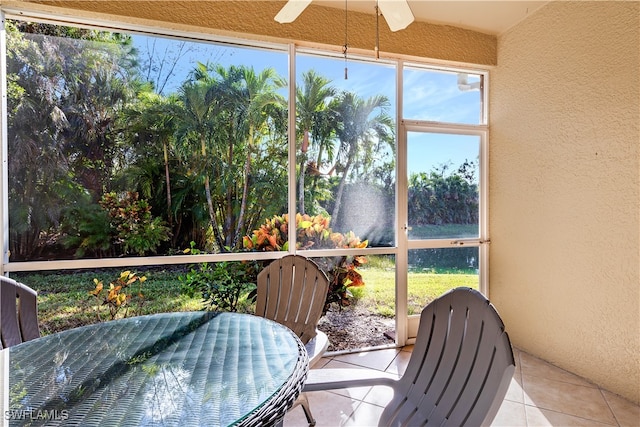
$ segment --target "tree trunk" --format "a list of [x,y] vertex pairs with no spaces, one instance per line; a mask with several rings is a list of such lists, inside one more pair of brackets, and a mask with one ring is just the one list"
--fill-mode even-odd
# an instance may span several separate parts
[[298,210],[301,215],[305,215],[305,204],[304,193],[305,177],[306,157],[306,153],[308,149],[309,141],[309,132],[306,128],[303,132],[303,141],[301,146],[300,173],[298,181]]
[[319,179],[322,162],[322,158],[324,147],[325,146],[321,143],[319,147],[318,154],[316,162],[316,169],[317,167],[319,173],[318,174],[314,176],[311,190],[311,194],[314,195],[313,197],[315,198],[315,193],[317,186],[318,179]]
[[305,215],[304,184],[305,186],[305,173],[306,163],[304,157],[305,156],[301,156],[300,167],[300,174],[298,182],[298,210],[301,215]]
[[165,176],[166,185],[167,203],[167,215],[170,228],[173,226],[172,206],[172,202],[170,180],[170,174],[168,162],[168,148],[166,142],[163,142],[163,152],[164,156]]
[[241,233],[244,226],[245,218],[246,205],[248,197],[248,184],[251,165],[251,152],[253,144],[253,126],[250,126],[249,133],[249,140],[244,168],[244,178],[242,198],[237,226],[232,241],[231,247],[235,248],[237,244]]
[[339,184],[336,196],[334,208],[331,217],[335,224],[338,220],[338,216],[341,208],[341,201],[347,177],[351,167],[353,159],[353,155],[350,155],[349,157]]
[[[205,173],[205,192],[212,230],[214,235],[214,240],[213,244],[215,253],[221,252],[222,245],[220,243],[219,228],[215,216],[215,212],[213,206],[208,172],[205,167],[202,173]],[[206,145],[204,137],[205,136],[201,136],[201,153],[204,160],[206,157]]]
[[212,229],[214,236],[213,247],[214,253],[221,253],[221,247],[223,247],[219,229],[215,216],[215,212],[213,207],[210,186],[209,178],[207,173],[205,180],[205,191]]

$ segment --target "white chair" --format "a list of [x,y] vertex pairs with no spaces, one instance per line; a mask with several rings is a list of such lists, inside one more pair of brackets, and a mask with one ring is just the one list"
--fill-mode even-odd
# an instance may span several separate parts
[[405,372],[401,377],[367,369],[315,369],[310,372],[302,392],[365,386],[383,385],[393,387],[394,396],[381,415],[379,426],[425,425],[430,426],[483,426],[491,423],[503,401],[515,369],[515,363],[510,342],[503,323],[495,309],[481,293],[469,288],[457,288],[442,295],[423,309],[415,345]]
[[[274,260],[258,274],[257,282],[256,315],[271,319],[288,327],[299,337],[305,346],[309,355],[309,365],[312,366],[319,361],[329,345],[329,341],[325,333],[317,330],[318,321],[322,315],[328,291],[329,283],[327,276],[312,260],[300,255],[288,255],[280,259]],[[303,392],[291,408],[301,405],[310,425],[315,425],[315,421],[311,413],[307,397]]]

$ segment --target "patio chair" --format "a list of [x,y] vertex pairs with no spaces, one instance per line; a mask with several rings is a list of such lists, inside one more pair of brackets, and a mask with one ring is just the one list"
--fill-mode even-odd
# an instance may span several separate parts
[[37,314],[37,293],[27,286],[4,276],[0,276],[0,348],[6,348],[27,341],[40,337]]
[[311,370],[304,387],[305,392],[364,386],[385,385],[393,388],[394,395],[383,411],[379,422],[380,426],[420,425],[433,426],[474,426],[489,425],[495,416],[505,396],[515,369],[515,363],[510,342],[502,321],[491,303],[478,291],[468,288],[456,288],[442,295],[423,309],[415,345],[405,372],[401,377],[368,369],[319,369]]
[[[256,315],[271,319],[288,327],[297,335],[306,347],[309,355],[309,365],[311,366],[321,359],[322,355],[328,347],[329,342],[326,334],[317,330],[317,324],[323,312],[329,285],[328,277],[312,260],[300,255],[289,255],[273,261],[258,274],[257,283]],[[311,413],[307,397],[303,392],[292,407],[301,406],[310,425],[316,425]]]

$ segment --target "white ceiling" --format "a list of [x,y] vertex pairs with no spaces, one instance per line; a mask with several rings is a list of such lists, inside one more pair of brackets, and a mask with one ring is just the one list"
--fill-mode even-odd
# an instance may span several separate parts
[[[438,24],[445,24],[478,31],[489,34],[497,35],[501,34],[550,1],[507,0],[499,1],[473,0],[439,0],[407,0],[416,20]],[[346,3],[349,10],[375,14],[376,0],[347,0]],[[344,9],[345,5],[345,0],[314,0],[314,3],[319,5]]]

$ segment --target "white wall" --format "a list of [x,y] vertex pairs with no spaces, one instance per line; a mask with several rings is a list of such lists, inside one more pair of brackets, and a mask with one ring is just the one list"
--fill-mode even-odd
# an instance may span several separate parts
[[498,38],[498,66],[491,75],[490,134],[490,223],[491,235],[490,296],[504,319],[514,345],[588,379],[639,404],[640,400],[640,130],[640,46],[640,2],[556,2],[549,4]]

